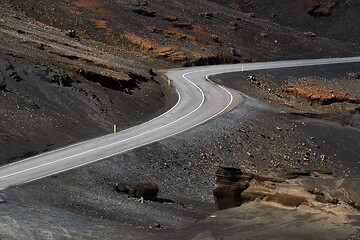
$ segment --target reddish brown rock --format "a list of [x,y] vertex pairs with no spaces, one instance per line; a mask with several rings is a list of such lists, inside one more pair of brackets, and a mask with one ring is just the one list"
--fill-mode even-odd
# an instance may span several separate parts
[[322,105],[328,105],[337,102],[344,102],[352,100],[349,94],[345,91],[335,92],[334,91],[329,89],[323,88],[313,85],[305,87],[295,87],[291,86],[284,89],[284,92],[290,93],[294,94],[297,98],[305,99],[311,102],[318,103]]
[[132,44],[133,44],[140,47],[141,49],[146,50],[151,50],[155,48],[155,45],[149,40],[145,38],[141,37],[138,36],[132,33],[127,33],[123,35],[124,38]]

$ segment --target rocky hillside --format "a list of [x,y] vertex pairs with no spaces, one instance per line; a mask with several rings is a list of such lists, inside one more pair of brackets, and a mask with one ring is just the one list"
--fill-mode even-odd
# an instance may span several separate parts
[[360,10],[360,2],[355,0],[339,1],[341,0],[328,0],[324,1],[316,0],[279,1],[259,0],[239,0],[235,1],[231,0],[212,0],[215,2],[227,5],[232,8],[248,14],[256,18],[258,18],[304,32],[311,32],[318,36],[335,39],[342,41],[351,42],[355,44],[359,41],[360,31],[358,27],[360,22],[359,18],[357,18],[357,14]]
[[[42,22],[63,30],[75,29],[80,38],[91,38],[122,49],[133,50],[152,57],[165,59],[183,64],[204,64],[222,62],[261,60],[337,55],[341,52],[346,55],[352,54],[353,49],[348,49],[353,45],[337,42],[330,39],[338,39],[342,41],[347,34],[341,34],[342,38],[333,37],[344,31],[343,26],[344,20],[337,22],[344,14],[334,14],[327,18],[308,15],[305,1],[292,1],[282,4],[271,1],[202,1],[198,0],[192,2],[177,0],[165,1],[109,1],[95,0],[89,1],[79,0],[57,1],[51,0],[29,1],[25,2],[17,0],[1,0],[9,3],[17,9]],[[320,38],[311,38],[303,32],[325,32],[320,35],[328,39]],[[350,35],[355,35],[357,23],[353,22],[346,31]],[[348,12],[349,8],[339,4],[330,9],[331,13],[339,8]],[[270,13],[275,16],[274,21],[269,21],[268,17]],[[326,47],[330,44],[335,50],[331,51]],[[356,7],[351,9],[356,15]],[[328,28],[333,25],[333,29]]]
[[[303,25],[316,26],[316,21],[329,21],[334,17],[337,9],[343,9],[343,4],[336,4],[330,8],[328,17],[309,15],[301,4],[296,8],[293,2],[274,7],[279,17],[272,21],[267,18],[268,5],[258,2],[247,3],[228,1],[207,1],[199,0],[191,2],[178,0],[162,1],[66,0],[62,1],[48,0],[1,0],[0,37],[0,81],[1,122],[0,139],[1,143],[0,162],[7,162],[84,139],[111,132],[112,124],[118,124],[120,129],[141,122],[162,111],[171,103],[169,89],[162,87],[163,80],[157,76],[156,70],[172,67],[253,61],[357,55],[360,51],[356,45],[335,37],[336,31],[328,30],[333,34],[323,34],[319,38],[305,32],[317,30],[304,28],[300,26],[284,24],[290,22],[280,12],[295,10],[310,19]],[[350,27],[346,33],[356,32]],[[339,26],[344,22],[333,24]]]
[[[359,135],[359,64],[342,65],[248,72],[215,77],[213,80],[246,93],[245,101],[231,112],[187,132],[96,163],[23,185],[2,190],[0,194],[0,239],[7,239],[207,239],[230,238],[265,239],[290,229],[290,235],[280,235],[286,239],[320,239],[326,231],[342,239],[358,239],[359,205],[358,189],[359,163]],[[0,0],[0,165],[72,143],[112,132],[114,123],[120,130],[154,117],[174,105],[173,91],[159,74],[161,69],[196,65],[338,56],[360,55],[358,20],[359,4],[355,0],[339,1],[296,0],[292,1],[170,0]],[[247,178],[243,187],[232,196],[238,208],[218,212],[201,221],[215,210],[213,189],[219,164],[235,167]],[[136,194],[144,182],[150,184],[154,195],[150,198]],[[276,172],[292,174],[285,176],[273,176]]]

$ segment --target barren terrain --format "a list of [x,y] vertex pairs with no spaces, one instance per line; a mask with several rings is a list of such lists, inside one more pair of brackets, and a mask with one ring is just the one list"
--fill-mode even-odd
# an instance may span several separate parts
[[[337,65],[233,73],[213,77],[213,81],[244,93],[245,101],[232,111],[184,133],[96,163],[30,183],[2,190],[0,198],[0,236],[4,239],[287,239],[324,239],[324,232],[331,232],[327,239],[355,239],[359,238],[360,116],[359,64]],[[357,11],[359,4],[355,1],[290,1],[282,4],[271,1],[189,1],[175,0],[168,1],[36,0],[1,0],[0,5],[0,164],[10,163],[29,156],[97,136],[112,133],[114,123],[120,130],[148,120],[170,108],[176,100],[173,88],[169,87],[159,70],[174,67],[241,62],[348,56],[355,56],[360,54]],[[213,192],[219,165],[242,169],[249,181],[241,194],[243,205],[218,212]],[[119,186],[133,186],[145,180],[159,185],[159,195],[155,201],[141,200],[119,191]]]

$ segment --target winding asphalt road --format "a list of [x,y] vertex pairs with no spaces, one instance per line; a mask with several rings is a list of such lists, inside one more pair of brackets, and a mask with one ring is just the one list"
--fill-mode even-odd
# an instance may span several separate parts
[[178,101],[175,106],[165,113],[158,117],[147,122],[120,132],[83,142],[50,152],[45,153],[4,166],[0,168],[0,189],[19,184],[36,180],[107,158],[172,136],[188,130],[232,109],[242,102],[242,97],[240,93],[234,90],[225,88],[210,81],[208,77],[212,75],[230,72],[293,67],[343,63],[360,62],[360,57],[355,57],[351,58],[337,58],[271,62],[210,66],[170,70],[166,72],[166,76],[170,79],[178,94]]

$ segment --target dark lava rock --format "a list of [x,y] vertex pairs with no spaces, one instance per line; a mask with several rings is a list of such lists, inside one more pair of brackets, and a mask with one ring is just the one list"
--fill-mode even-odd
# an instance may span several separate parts
[[76,36],[76,31],[74,30],[68,30],[66,34],[68,36],[71,38],[75,38]]
[[234,30],[238,30],[239,28],[239,24],[237,22],[233,21],[231,21],[230,24],[230,28]]
[[130,190],[130,187],[125,183],[117,183],[115,187],[116,191],[119,191],[117,192],[128,194]]
[[249,187],[249,182],[253,179],[253,175],[243,173],[240,169],[231,167],[219,166],[219,167],[216,173],[216,184],[213,192],[215,199],[217,205],[219,210],[240,206],[242,204],[242,200],[241,193]]
[[155,17],[156,16],[156,12],[146,10],[145,8],[138,8],[136,9],[131,10],[133,11],[133,12],[143,16],[151,17]]
[[352,79],[360,79],[360,73],[354,72],[350,72],[346,74],[348,75],[347,76]]
[[23,80],[17,73],[15,70],[11,70],[9,74],[10,77],[17,82],[19,82]]
[[186,28],[190,29],[192,28],[192,24],[188,22],[178,22],[176,23],[172,26],[179,28]]
[[157,76],[157,73],[152,70],[154,69],[150,69],[149,72],[150,75],[153,76]]
[[132,197],[141,198],[141,197],[147,200],[155,201],[157,199],[157,195],[159,191],[159,188],[157,184],[149,182],[141,182],[139,183],[138,183],[130,190],[129,195]]
[[307,3],[306,10],[309,15],[316,16],[329,16],[332,8],[336,5],[336,1],[334,0],[325,1],[315,0],[308,0]]
[[214,17],[215,16],[211,13],[207,12],[206,12],[201,15],[208,19],[210,19]]
[[0,77],[0,90],[2,91],[6,91],[6,83],[4,78],[2,77]]
[[311,174],[312,173],[308,170],[304,169],[284,169],[283,174],[285,178],[290,179],[296,178],[304,176],[310,176]]
[[211,39],[214,43],[215,42],[219,43],[220,41],[219,42],[219,37],[216,35],[211,35]]
[[148,2],[144,0],[134,0],[130,2],[132,3],[131,4],[135,6],[142,7],[149,5],[148,4]]

